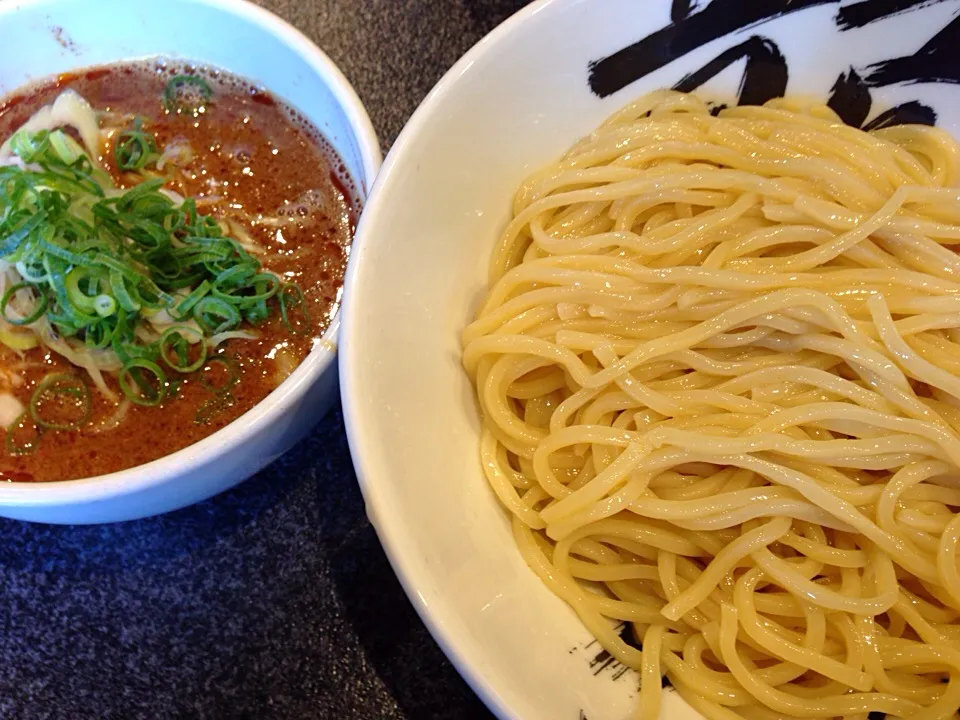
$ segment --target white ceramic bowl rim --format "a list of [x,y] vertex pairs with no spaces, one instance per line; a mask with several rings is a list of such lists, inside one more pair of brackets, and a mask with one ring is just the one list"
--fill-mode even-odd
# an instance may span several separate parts
[[471,48],[441,79],[416,110],[390,150],[374,185],[360,221],[345,280],[344,304],[341,310],[344,319],[340,343],[340,377],[344,419],[353,463],[368,514],[395,574],[428,630],[474,691],[498,717],[509,718],[511,704],[496,691],[486,673],[458,649],[469,647],[465,630],[458,617],[442,604],[429,607],[417,588],[428,584],[429,579],[423,569],[413,561],[413,554],[407,551],[412,545],[404,519],[391,509],[389,491],[393,488],[389,482],[369,482],[369,478],[389,478],[390,470],[385,458],[370,445],[364,429],[365,419],[358,410],[362,405],[345,401],[352,395],[361,393],[348,369],[357,363],[352,357],[354,332],[358,332],[358,320],[353,317],[349,291],[362,264],[364,227],[375,224],[381,197],[388,192],[394,169],[421,128],[422,122],[442,104],[451,87],[475,62],[479,56],[491,51],[531,17],[559,0],[536,0],[503,22]]
[[[184,474],[190,467],[222,457],[283,415],[337,357],[335,351],[341,314],[338,310],[320,341],[287,380],[252,409],[233,422],[196,443],[159,459],[126,470],[90,478],[44,483],[16,482],[0,483],[0,505],[37,506],[88,503],[138,492],[162,483],[171,477]],[[363,174],[368,178],[375,178],[381,163],[382,156],[374,128],[361,101],[349,82],[328,56],[293,26],[270,12],[245,0],[194,0],[194,2],[249,21],[280,40],[297,53],[324,82],[340,105],[354,134],[361,155]],[[0,18],[21,8],[56,4],[56,0],[21,0],[21,2],[0,2]],[[360,199],[364,196],[362,179],[357,179]]]

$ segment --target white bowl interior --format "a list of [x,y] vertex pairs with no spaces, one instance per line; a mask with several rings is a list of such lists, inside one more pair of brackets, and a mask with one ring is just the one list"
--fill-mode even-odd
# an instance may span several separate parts
[[[891,57],[912,54],[951,19],[958,3],[946,3],[840,35],[835,22],[836,4],[822,5],[704,45],[610,97],[599,99],[587,85],[587,65],[671,23],[668,0],[644,2],[642,14],[635,0],[554,0],[534,4],[497,29],[450,71],[414,116],[388,157],[361,222],[347,283],[341,340],[341,384],[352,450],[371,518],[404,585],[434,635],[481,696],[502,717],[549,720],[624,720],[633,715],[637,678],[596,657],[599,650],[573,613],[544,587],[518,556],[507,520],[483,476],[478,455],[479,424],[473,394],[460,362],[459,332],[471,318],[484,291],[489,254],[508,216],[514,190],[531,171],[554,159],[630,98],[673,84],[752,32],[774,39],[790,62],[789,94],[812,94],[825,100],[840,72]],[[953,85],[902,85],[873,91],[873,114],[904,100],[919,99],[937,108],[941,126],[956,132],[960,92]],[[719,100],[735,97],[743,67],[742,60],[719,73],[702,91]],[[670,692],[662,717],[678,720],[699,717]]]
[[[251,4],[226,0],[176,0],[118,5],[105,0],[18,0],[0,3],[0,32],[4,39],[4,52],[0,57],[0,96],[32,81],[99,64],[160,56],[215,66],[251,80],[293,105],[324,134],[345,164],[347,172],[357,186],[357,196],[362,201],[378,169],[381,157],[374,130],[358,98],[333,63],[301,34],[276,17]],[[241,419],[194,445],[143,466],[97,478],[55,483],[0,483],[0,515],[49,522],[101,522],[145,516],[190,504],[236,484],[279,456],[321,416],[336,394],[336,339],[340,317],[334,317],[323,341],[281,386]]]

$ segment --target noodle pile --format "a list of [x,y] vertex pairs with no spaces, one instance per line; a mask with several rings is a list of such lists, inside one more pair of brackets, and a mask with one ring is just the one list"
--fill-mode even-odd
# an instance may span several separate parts
[[[525,559],[552,591],[569,603],[608,652],[641,674],[639,718],[657,718],[664,674],[683,698],[709,719],[888,718],[931,720],[956,716],[960,699],[960,258],[950,246],[960,243],[960,146],[944,131],[915,125],[867,132],[847,127],[827,107],[787,100],[711,113],[704,103],[689,95],[661,91],[625,107],[556,163],[532,176],[516,195],[512,219],[493,253],[487,298],[463,336],[463,362],[476,387],[483,418],[481,459],[492,489],[511,514],[515,537]],[[636,644],[623,641],[615,626],[629,622]]]

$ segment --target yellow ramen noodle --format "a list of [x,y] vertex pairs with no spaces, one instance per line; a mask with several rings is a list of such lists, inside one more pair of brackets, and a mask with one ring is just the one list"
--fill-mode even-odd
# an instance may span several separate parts
[[[626,107],[519,188],[510,222],[493,253],[487,297],[463,336],[463,362],[476,387],[483,418],[482,463],[492,488],[511,516],[517,544],[530,567],[572,607],[609,653],[641,673],[639,718],[658,717],[663,675],[690,704],[709,719],[866,718],[871,711],[910,720],[952,719],[960,704],[960,258],[950,246],[960,243],[957,141],[941,130],[913,125],[864,132],[846,126],[825,106],[789,100],[723,110],[715,118],[703,102],[688,95],[661,91]],[[614,628],[628,622],[638,643],[627,644]]]

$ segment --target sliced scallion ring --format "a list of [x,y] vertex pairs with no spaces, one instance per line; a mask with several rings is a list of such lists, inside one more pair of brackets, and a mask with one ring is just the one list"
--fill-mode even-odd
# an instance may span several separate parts
[[[24,410],[5,431],[5,445],[9,454],[15,456],[29,455],[36,451],[42,438],[46,431],[44,427],[36,423],[32,418],[29,411]],[[17,437],[24,435],[27,437]]]
[[133,403],[146,407],[153,407],[162,403],[167,393],[167,378],[161,367],[154,362],[145,358],[133,358],[126,363],[118,375],[118,381],[125,396]]
[[93,304],[95,312],[101,317],[106,318],[115,314],[118,306],[116,300],[109,295],[101,294],[95,298]]
[[7,310],[14,295],[19,291],[25,289],[33,289],[33,286],[25,282],[16,284],[7,289],[0,300],[0,313],[8,323],[19,326],[32,324],[41,318],[47,312],[48,301],[45,295],[41,293],[35,295],[35,304],[32,310],[26,317],[20,318],[12,318],[8,315]]
[[190,294],[177,304],[172,314],[175,319],[183,319],[191,312],[194,307],[211,289],[211,283],[207,280],[203,280]]
[[117,302],[124,309],[129,312],[136,312],[140,310],[141,304],[127,285],[128,279],[120,272],[116,270],[110,270],[110,284]]
[[[222,394],[230,391],[240,379],[240,368],[233,358],[222,354],[208,357],[199,377],[200,385],[216,394]],[[216,380],[214,376],[225,372],[225,380]],[[217,366],[222,366],[223,370],[216,370]]]
[[72,165],[79,160],[85,155],[84,149],[72,138],[61,130],[56,130],[48,136],[51,147],[60,159],[67,165]]
[[159,157],[155,140],[152,134],[142,129],[142,118],[138,117],[134,120],[132,128],[119,134],[114,147],[114,156],[117,166],[121,169],[129,171],[139,171]]
[[241,321],[241,314],[234,305],[219,298],[207,296],[201,299],[193,308],[193,316],[197,321],[211,336],[235,328]]
[[39,382],[31,396],[28,409],[31,417],[38,426],[53,430],[76,430],[83,426],[91,415],[91,397],[89,389],[84,381],[77,376],[65,373],[55,373],[47,376]]
[[205,401],[198,409],[195,415],[195,422],[198,424],[208,424],[217,415],[233,406],[236,401],[234,396],[229,390],[212,397]]
[[[292,334],[304,334],[309,332],[311,328],[311,321],[305,296],[302,289],[296,283],[284,283],[277,292],[277,296],[280,306],[282,319]],[[293,311],[298,309],[302,318],[298,324]]]
[[[177,326],[166,329],[159,340],[160,357],[167,366],[176,371],[183,374],[192,373],[203,367],[207,359],[207,345],[202,332],[190,326]],[[198,355],[194,360],[190,361],[191,344],[184,335],[191,334],[195,336],[196,340],[192,345],[198,348]]]
[[[96,313],[96,299],[99,293],[100,279],[94,275],[88,267],[75,267],[65,276],[65,284],[67,295],[72,304],[82,312],[89,314]],[[87,290],[83,289],[82,284],[87,284]],[[92,295],[88,292],[92,288]]]
[[84,340],[87,347],[93,349],[101,349],[109,347],[112,343],[113,337],[116,332],[116,326],[103,322],[89,325],[86,330]]
[[[166,85],[163,96],[164,107],[170,112],[176,112],[181,111],[194,112],[201,106],[212,98],[212,90],[207,82],[198,76],[182,74],[173,77]],[[192,104],[184,100],[195,99],[200,101]]]

